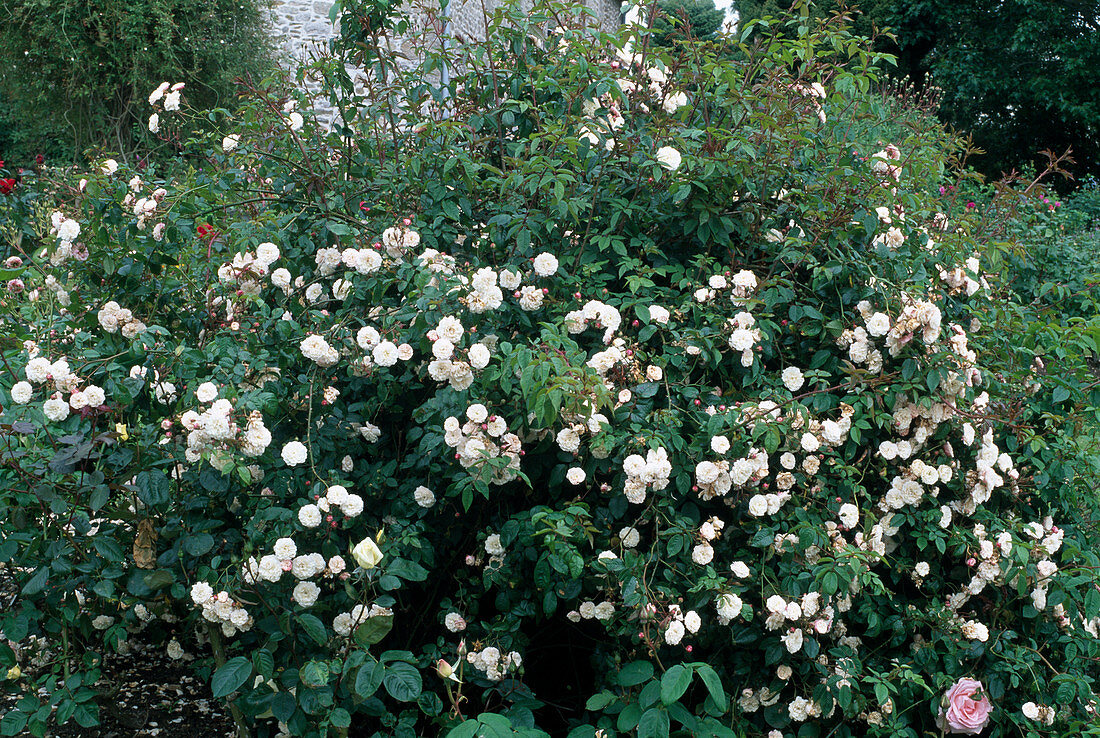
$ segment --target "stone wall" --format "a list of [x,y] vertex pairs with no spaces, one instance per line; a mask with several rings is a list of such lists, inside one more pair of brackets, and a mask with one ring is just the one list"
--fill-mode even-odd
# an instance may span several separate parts
[[276,0],[273,9],[272,34],[280,50],[288,62],[303,60],[318,47],[323,48],[325,44],[334,34],[333,24],[329,21],[329,13],[333,3],[329,0]]
[[[288,67],[309,59],[311,55],[325,48],[327,42],[336,32],[328,16],[333,4],[331,0],[275,0],[273,5],[272,34],[283,62]],[[459,38],[483,38],[485,26],[485,9],[491,10],[496,4],[496,0],[450,0],[452,32]],[[594,9],[604,30],[612,30],[621,23],[620,0],[582,0]],[[334,111],[323,106],[317,106],[321,119],[327,123],[331,121]],[[412,19],[411,27],[419,26],[418,19]],[[399,38],[395,42],[398,47],[403,46]],[[524,0],[529,6],[533,0]]]

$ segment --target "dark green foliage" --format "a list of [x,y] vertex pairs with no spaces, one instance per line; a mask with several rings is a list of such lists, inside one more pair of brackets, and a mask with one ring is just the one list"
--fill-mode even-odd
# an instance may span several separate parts
[[12,164],[27,164],[39,153],[73,159],[92,144],[129,156],[150,143],[146,125],[150,112],[146,97],[161,81],[187,82],[186,97],[203,107],[233,107],[235,77],[262,72],[269,63],[269,42],[266,34],[262,0],[7,0],[0,8],[0,154]]
[[720,29],[725,14],[714,6],[713,0],[661,0],[658,4],[660,12],[653,25],[657,31],[656,40],[663,45],[668,45],[674,42],[676,38],[687,36],[700,39],[710,39]]
[[[1100,37],[1097,33],[1100,5],[1099,0],[977,0],[965,4],[943,0],[866,0],[857,4],[863,15],[856,20],[855,30],[867,35],[873,26],[889,28],[896,38],[878,38],[877,49],[896,55],[899,61],[893,75],[911,80],[920,89],[933,84],[942,89],[940,116],[943,121],[974,136],[975,144],[988,153],[971,163],[991,178],[1035,162],[1037,151],[1048,148],[1061,152],[1072,146],[1076,160],[1075,173],[1096,173],[1099,150],[1097,139],[1100,123],[1100,89],[1093,83],[1100,66]],[[738,0],[736,6],[743,21],[768,16],[780,17],[790,11],[790,0]],[[823,17],[841,6],[836,0],[824,0],[808,11],[815,17]]]

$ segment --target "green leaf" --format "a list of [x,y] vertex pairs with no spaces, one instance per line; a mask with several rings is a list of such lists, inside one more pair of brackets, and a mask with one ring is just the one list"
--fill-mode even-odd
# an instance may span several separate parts
[[187,537],[184,541],[183,546],[192,556],[200,556],[210,551],[214,545],[214,539],[209,533],[200,533],[195,535]]
[[933,392],[938,388],[941,378],[939,371],[938,370],[929,373],[926,378],[926,384],[929,390]]
[[335,708],[330,715],[330,721],[333,726],[340,728],[348,728],[351,723],[351,715],[345,708]]
[[137,475],[135,480],[138,491],[138,496],[141,501],[150,507],[167,503],[170,499],[170,490],[168,478],[163,472],[155,471],[143,471]]
[[1052,399],[1054,403],[1059,403],[1070,398],[1071,394],[1070,390],[1062,386],[1054,388]]
[[388,693],[396,700],[404,702],[415,701],[422,691],[422,679],[418,670],[412,665],[402,662],[396,662],[387,667],[383,681],[383,685]]
[[13,709],[7,712],[0,720],[0,735],[7,736],[14,736],[19,735],[26,725],[29,717],[27,714]]
[[675,664],[663,674],[661,680],[660,697],[663,704],[668,705],[679,700],[690,685],[693,673],[691,669],[681,664]]
[[711,698],[723,713],[729,709],[729,704],[720,678],[716,671],[709,664],[696,664],[695,667],[696,672],[704,684]]
[[668,713],[663,709],[655,707],[644,712],[642,715],[638,725],[638,738],[668,738],[670,730],[670,724]]
[[478,735],[478,730],[481,726],[480,722],[476,720],[466,720],[453,728],[447,733],[445,738],[473,738]]
[[328,681],[330,673],[328,665],[323,661],[312,660],[303,667],[300,673],[300,679],[304,685],[315,689],[324,686]]
[[356,642],[365,647],[379,642],[389,633],[393,626],[393,616],[376,616],[368,619],[356,629],[354,635]]
[[282,722],[288,722],[298,707],[294,696],[288,692],[281,691],[273,695],[270,706],[273,716],[278,720]]
[[253,668],[251,663],[246,657],[238,656],[229,660],[215,671],[211,679],[212,694],[216,698],[224,697],[239,689],[251,676]]
[[398,558],[393,560],[386,569],[386,573],[409,581],[426,581],[428,574],[427,570],[419,564],[405,559]]
[[36,594],[42,591],[45,587],[47,583],[50,570],[48,566],[41,566],[24,586],[22,590],[23,594],[28,596]]
[[609,704],[615,699],[615,695],[608,690],[604,690],[592,696],[586,701],[585,710],[597,711],[601,710]]
[[124,555],[121,546],[113,539],[101,535],[93,538],[93,545],[98,553],[105,558],[112,562],[118,562],[122,561]]
[[622,667],[619,673],[619,684],[624,687],[630,687],[635,686],[651,678],[654,672],[654,668],[652,663],[643,661],[637,661],[626,664]]
[[302,613],[297,619],[303,630],[307,635],[319,645],[324,645],[327,640],[327,636],[324,624],[318,617],[308,613]]
[[365,699],[372,697],[382,684],[385,668],[381,663],[375,662],[368,662],[361,667],[357,675],[354,686],[356,694]]
[[252,658],[253,666],[257,674],[262,675],[265,679],[269,679],[273,676],[274,668],[274,659],[270,651],[265,649],[261,649],[254,652]]

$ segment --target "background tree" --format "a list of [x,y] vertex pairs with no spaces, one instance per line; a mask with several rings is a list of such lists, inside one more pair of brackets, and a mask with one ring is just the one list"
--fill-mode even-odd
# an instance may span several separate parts
[[145,97],[163,81],[186,82],[188,97],[204,105],[233,107],[235,77],[261,73],[270,68],[270,41],[260,0],[11,0],[0,6],[0,158],[24,165],[38,153],[73,159],[94,142],[127,158],[139,145],[152,143],[145,134],[149,110]]
[[718,31],[726,15],[714,5],[713,0],[662,0],[657,4],[661,12],[655,22],[658,33],[655,37],[658,42],[668,46],[678,36],[689,35],[694,38],[709,39]]
[[[1038,150],[1073,148],[1077,175],[1100,171],[1097,137],[1100,126],[1100,92],[1093,82],[1100,67],[1100,0],[979,0],[965,4],[936,0],[868,0],[860,3],[855,30],[867,35],[873,27],[889,27],[896,38],[879,37],[876,48],[898,56],[894,77],[908,78],[919,92],[933,85],[942,88],[940,118],[954,127],[972,133],[976,144],[988,153],[971,163],[990,177],[1035,163]],[[786,0],[737,0],[742,25],[748,19],[786,15],[792,4]],[[842,6],[837,0],[824,0],[808,11],[821,18]]]

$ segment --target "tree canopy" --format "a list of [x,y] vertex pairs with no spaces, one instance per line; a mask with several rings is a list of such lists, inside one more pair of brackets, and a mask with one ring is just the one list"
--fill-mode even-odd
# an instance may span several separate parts
[[658,30],[657,41],[666,45],[678,35],[689,35],[695,38],[705,39],[713,36],[719,29],[724,19],[724,13],[715,6],[713,0],[662,0],[657,4],[661,12],[654,24]]
[[[864,0],[857,9],[856,32],[869,33],[873,27],[890,29],[893,38],[879,37],[878,49],[898,56],[894,76],[911,80],[918,91],[933,85],[942,89],[939,114],[946,123],[973,134],[975,144],[988,153],[971,163],[987,175],[996,176],[1034,161],[1039,150],[1073,148],[1077,175],[1100,172],[1098,137],[1100,126],[1100,89],[1092,82],[1100,68],[1100,0],[978,0],[964,4],[942,0]],[[736,4],[742,23],[750,19],[783,15],[791,10],[790,0],[739,0]],[[809,10],[813,16],[822,17],[842,7],[838,0],[823,0]]]

